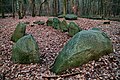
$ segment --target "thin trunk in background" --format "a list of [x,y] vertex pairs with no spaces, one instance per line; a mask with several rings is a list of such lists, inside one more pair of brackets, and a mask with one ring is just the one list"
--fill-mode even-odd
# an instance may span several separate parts
[[39,12],[39,16],[41,16],[42,5],[48,0],[45,0],[41,3],[40,1]]
[[61,1],[57,0],[58,2],[56,3],[58,3],[57,7],[58,5],[58,9],[57,13],[59,14],[60,8],[60,2]]
[[66,11],[67,7],[66,8],[67,2],[67,0],[63,0],[63,15],[66,15]]
[[54,5],[54,16],[57,16],[57,0],[55,0],[53,1]]
[[100,10],[100,14],[103,18],[103,0],[101,0],[101,6]]
[[1,8],[2,18],[5,18],[4,6],[4,0],[1,0]]
[[32,17],[35,17],[35,0],[32,0]]
[[80,15],[78,14],[79,12],[79,0],[76,0],[76,15]]
[[19,18],[20,19],[22,19],[24,17],[23,8],[23,1],[19,0],[18,0],[17,5],[18,12]]
[[82,15],[85,15],[84,3],[84,0],[82,0]]
[[15,3],[15,0],[12,0],[12,8],[13,18],[15,18],[15,5],[14,7]]

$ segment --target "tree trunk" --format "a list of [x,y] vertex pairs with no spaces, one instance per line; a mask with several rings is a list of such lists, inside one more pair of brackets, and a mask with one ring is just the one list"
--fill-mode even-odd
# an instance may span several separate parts
[[79,0],[76,0],[76,15],[80,15],[78,14],[79,12]]
[[12,0],[12,8],[13,18],[15,18],[15,8],[14,3],[15,5],[15,0]]
[[85,9],[84,4],[84,0],[82,0],[82,14],[84,17]]
[[100,10],[100,14],[103,18],[103,1],[101,0],[101,6]]
[[58,5],[58,11],[57,12],[59,16],[60,8],[60,1],[58,0],[57,4],[58,3],[57,7]]
[[32,0],[32,17],[35,17],[35,0]]
[[63,15],[66,15],[66,11],[67,7],[66,8],[67,2],[67,0],[63,0]]
[[57,16],[57,0],[54,0],[54,16]]
[[1,8],[2,18],[5,18],[4,9],[4,0],[1,0]]
[[41,16],[41,12],[42,6],[47,0],[45,0],[40,4],[39,9],[39,16]]
[[19,0],[18,3],[18,11],[19,19],[22,19],[24,17],[23,14],[23,4],[21,0]]

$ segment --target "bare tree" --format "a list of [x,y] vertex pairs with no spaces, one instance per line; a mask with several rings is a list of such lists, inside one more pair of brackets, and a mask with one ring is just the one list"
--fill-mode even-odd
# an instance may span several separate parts
[[39,17],[41,14],[42,5],[48,0],[44,0],[40,5],[39,8]]
[[0,0],[1,6],[1,8],[2,18],[5,18],[5,14],[3,13],[5,13],[4,8],[4,0]]
[[15,18],[15,5],[14,7],[15,3],[15,0],[12,0],[12,8],[13,18]]
[[35,17],[35,0],[32,0],[32,17]]
[[67,0],[63,0],[63,15],[66,15],[67,7]]

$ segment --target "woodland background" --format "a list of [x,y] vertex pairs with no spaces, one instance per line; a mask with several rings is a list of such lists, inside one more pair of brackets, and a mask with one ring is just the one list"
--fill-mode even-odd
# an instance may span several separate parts
[[[104,80],[120,80],[120,21],[120,8],[120,0],[0,0],[0,80],[53,80]],[[56,57],[62,49],[67,42],[68,41],[73,37],[68,36],[68,32],[62,32],[61,30],[57,30],[50,26],[33,24],[36,21],[42,21],[47,22],[48,18],[52,18],[57,17],[60,15],[65,15],[67,14],[76,14],[79,18],[76,20],[66,20],[67,22],[68,23],[72,21],[79,25],[79,27],[83,29],[84,30],[88,30],[94,28],[99,28],[109,36],[113,45],[113,52],[108,55],[102,57],[97,61],[93,60],[88,63],[76,68],[70,69],[65,71],[63,75],[56,75],[55,73],[51,72],[49,68],[54,61]],[[23,22],[27,24],[26,31],[27,34],[32,34],[38,44],[38,45],[40,49],[39,51],[43,58],[41,64],[32,64],[34,63],[28,64],[16,64],[11,60],[12,52],[12,46],[15,44],[11,41],[11,37],[16,27],[16,26],[19,22]],[[59,18],[61,22],[64,18]],[[101,20],[94,20],[96,19],[103,19]],[[105,25],[104,22],[108,22]],[[113,20],[118,20],[116,21],[111,21]],[[92,18],[93,19],[88,19],[88,18]],[[78,73],[80,74],[75,74]]]
[[32,15],[33,17],[36,16],[58,16],[64,14],[69,14],[73,13],[79,16],[80,17],[90,18],[107,19],[119,20],[120,16],[120,0],[0,0],[0,11],[1,15],[0,16],[4,18],[6,16],[7,16],[12,13],[12,15],[10,16],[16,17],[14,16],[19,15],[19,18],[22,18],[27,15]]

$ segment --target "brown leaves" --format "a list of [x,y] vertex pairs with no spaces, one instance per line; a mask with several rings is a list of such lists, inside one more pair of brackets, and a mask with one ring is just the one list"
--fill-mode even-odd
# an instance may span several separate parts
[[[0,76],[4,74],[4,75],[6,79],[19,80],[17,79],[27,80],[31,79],[32,80],[49,80],[46,78],[47,79],[43,79],[43,76],[50,76],[48,77],[55,76],[59,76],[49,71],[49,69],[52,63],[54,62],[55,58],[59,52],[63,47],[65,44],[71,37],[69,37],[67,33],[64,33],[58,30],[56,30],[49,26],[41,25],[36,25],[32,27],[30,26],[32,23],[32,22],[40,20],[45,21],[49,18],[45,17],[37,17],[31,18],[33,17],[27,17],[27,18],[19,20],[20,19],[14,19],[10,18],[2,19],[0,21],[0,26],[5,26],[0,28],[0,73],[1,75]],[[91,61],[87,64],[82,65],[81,67],[68,70],[65,71],[63,75],[65,74],[65,75],[77,73],[81,73],[73,76],[64,77],[64,76],[56,78],[56,80],[65,80],[63,79],[70,80],[77,80],[96,79],[110,79],[112,80],[117,79],[119,78],[118,74],[118,70],[120,65],[120,41],[119,37],[120,27],[120,22],[111,21],[111,24],[107,25],[109,24],[104,25],[102,20],[94,20],[82,18],[80,18],[77,20],[74,21],[82,28],[85,29],[89,29],[93,27],[98,27],[100,28],[108,34],[112,41],[113,42],[114,52],[107,56],[105,56],[101,58],[97,61]],[[11,37],[16,25],[19,21],[27,22],[26,21],[30,22],[31,23],[27,26],[27,30],[26,32],[33,35],[33,36],[36,40],[39,46],[40,50],[40,54],[42,54],[42,63],[40,64],[32,64],[32,63],[27,65],[23,64],[13,64],[13,61],[12,63],[11,58],[12,46],[14,43],[10,41]],[[54,80],[54,77],[53,79],[50,80]]]

